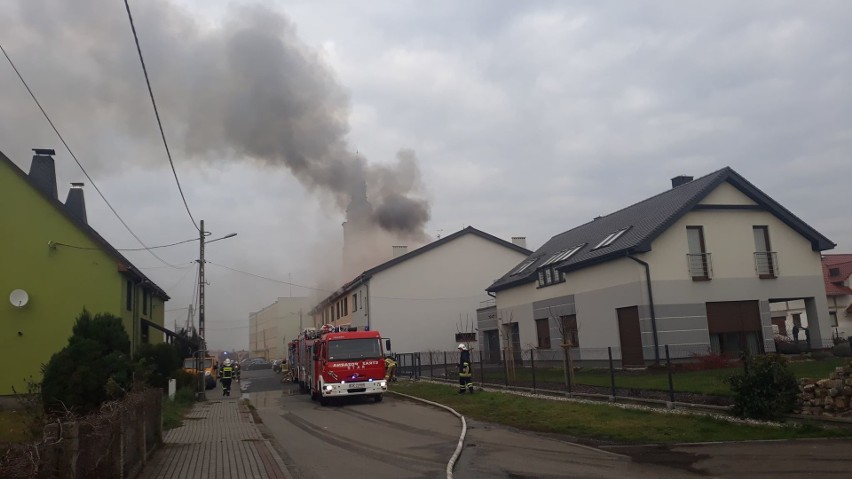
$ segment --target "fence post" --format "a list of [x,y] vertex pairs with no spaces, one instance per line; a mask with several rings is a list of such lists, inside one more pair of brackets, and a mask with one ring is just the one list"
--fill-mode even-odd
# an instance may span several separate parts
[[669,344],[665,344],[665,353],[667,369],[668,377],[669,395],[669,399],[671,404],[670,408],[673,408],[673,404],[675,400],[674,396],[673,381],[672,371],[671,364],[669,348]]
[[616,397],[616,393],[615,378],[614,372],[612,352],[612,348],[608,347],[609,368],[610,372],[611,386],[611,396],[610,401],[614,401]]
[[533,392],[535,395],[536,391],[536,381],[535,366],[535,362],[534,357],[535,349],[531,349],[530,352],[531,359],[532,379],[532,384]]
[[432,352],[430,349],[429,353],[430,379],[434,379],[433,366],[433,357]]
[[445,376],[444,374],[445,379],[449,379],[449,373],[447,359],[447,352],[445,351],[444,350],[443,355],[444,370]]
[[416,359],[417,367],[415,375],[415,379],[419,380],[422,375],[422,368],[421,353],[417,351],[416,355]]
[[480,385],[481,388],[484,383],[484,378],[483,355],[481,350],[479,353],[479,357],[480,377],[480,381],[481,387]]

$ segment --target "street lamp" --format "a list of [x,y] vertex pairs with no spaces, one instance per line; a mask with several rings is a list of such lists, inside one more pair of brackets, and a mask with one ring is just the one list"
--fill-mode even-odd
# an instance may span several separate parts
[[238,233],[231,233],[219,238],[208,241],[205,239],[212,233],[204,231],[204,220],[200,220],[199,239],[200,243],[199,268],[199,335],[201,339],[201,349],[206,350],[205,327],[205,295],[204,291],[205,281],[205,265],[204,252],[205,242],[209,243],[233,237]]

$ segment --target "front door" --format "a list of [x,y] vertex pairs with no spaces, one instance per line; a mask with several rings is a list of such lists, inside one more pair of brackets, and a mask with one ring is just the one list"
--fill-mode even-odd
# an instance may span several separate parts
[[500,353],[499,330],[490,330],[485,332],[485,339],[488,362],[495,363],[499,363],[500,359]]
[[641,367],[645,366],[642,345],[641,332],[639,321],[638,306],[622,308],[617,309],[618,322],[620,338],[622,362],[622,367]]

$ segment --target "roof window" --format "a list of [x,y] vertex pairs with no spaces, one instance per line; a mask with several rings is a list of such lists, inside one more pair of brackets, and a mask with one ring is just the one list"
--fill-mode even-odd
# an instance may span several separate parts
[[530,259],[526,260],[522,263],[514,270],[510,273],[510,277],[511,276],[519,274],[525,270],[534,263],[538,259],[536,258],[534,259]]
[[553,263],[558,263],[566,260],[572,256],[582,248],[586,244],[584,243],[565,250],[561,250],[553,254],[548,260],[544,262],[541,266],[546,266]]
[[624,234],[630,227],[628,226],[610,234],[605,237],[594,249],[603,248],[609,246]]

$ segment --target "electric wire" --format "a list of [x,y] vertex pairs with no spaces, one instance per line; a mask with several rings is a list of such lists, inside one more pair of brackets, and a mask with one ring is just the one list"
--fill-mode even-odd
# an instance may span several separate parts
[[[142,251],[165,248],[200,240],[196,238],[186,240],[169,244],[149,247],[143,248],[116,248],[117,251]],[[102,248],[92,247],[86,247],[74,245],[58,242],[52,242],[51,245],[62,246],[67,247],[75,249],[88,250],[99,250]]]
[[155,99],[139,41],[137,32],[130,9],[128,0],[124,0],[128,17],[143,72],[149,93],[158,126],[165,149],[182,201],[195,229],[201,231],[191,212],[177,175],[173,160],[165,135],[158,109]]
[[134,231],[127,224],[110,203],[80,162],[43,107],[2,45],[0,43],[0,49],[39,109],[68,152],[93,187],[112,212],[130,234],[154,257],[168,267],[178,268],[167,262],[150,250]]
[[[255,277],[261,279],[273,282],[326,293],[333,293],[339,290],[330,290],[312,287],[286,281],[276,279],[226,266],[208,261],[206,263],[226,269],[235,272]],[[450,297],[399,297],[372,295],[369,298],[377,299],[415,301],[442,301],[468,299],[482,297],[482,294],[473,295]]]

